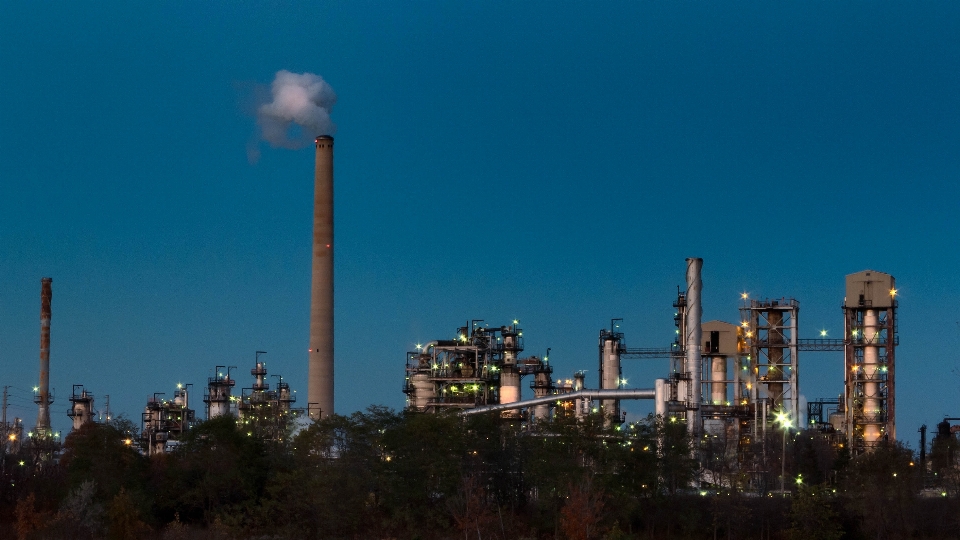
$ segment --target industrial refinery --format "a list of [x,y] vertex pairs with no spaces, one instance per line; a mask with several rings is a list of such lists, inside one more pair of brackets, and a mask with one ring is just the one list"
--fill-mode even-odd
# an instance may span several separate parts
[[[571,379],[556,379],[547,355],[523,357],[523,333],[517,322],[492,329],[477,319],[458,329],[452,339],[433,340],[407,353],[404,389],[409,410],[434,413],[455,408],[465,415],[488,413],[532,425],[558,414],[599,414],[615,424],[625,422],[621,399],[654,400],[655,416],[684,424],[693,440],[721,438],[728,443],[724,453],[736,456],[749,469],[757,442],[764,441],[769,433],[791,428],[802,429],[802,420],[858,455],[870,451],[882,442],[895,440],[895,366],[897,293],[894,277],[871,269],[846,276],[843,304],[844,339],[800,338],[799,301],[788,297],[756,300],[742,295],[736,322],[702,321],[702,258],[686,259],[685,289],[673,304],[677,339],[667,347],[628,348],[614,320],[610,328],[599,330],[596,387],[588,389],[583,370],[574,373]],[[837,364],[844,365],[841,399],[807,403],[807,410],[800,410],[800,353],[804,351],[837,351]],[[627,358],[669,358],[670,371],[650,382],[648,389],[628,389],[623,386],[622,361]],[[521,379],[528,378],[533,398],[523,400]],[[822,406],[828,405],[826,420]]]
[[[622,400],[652,400],[655,415],[673,423],[682,423],[692,438],[721,438],[727,442],[725,452],[749,464],[756,443],[765,440],[768,434],[805,423],[849,447],[854,455],[870,451],[883,441],[896,441],[895,396],[897,329],[897,290],[893,276],[871,269],[847,275],[842,303],[844,338],[801,338],[800,303],[792,297],[754,299],[743,294],[729,321],[702,321],[702,258],[687,258],[683,281],[673,305],[676,336],[672,343],[629,348],[616,318],[598,333],[596,379],[587,380],[592,364],[566,375],[556,374],[548,354],[527,354],[519,320],[493,327],[481,320],[466,321],[452,336],[424,343],[407,353],[403,389],[409,411],[432,413],[456,411],[463,415],[490,414],[529,427],[558,415],[601,415],[610,426],[626,421]],[[333,137],[321,136],[315,139],[314,199],[307,400],[296,409],[296,392],[279,375],[272,389],[262,351],[255,352],[250,385],[236,391],[238,366],[216,365],[198,400],[191,384],[178,384],[168,399],[162,391],[149,398],[141,415],[139,444],[148,455],[168,452],[199,419],[194,402],[202,401],[206,420],[230,414],[259,434],[276,441],[285,437],[290,420],[302,414],[314,420],[334,414],[333,177]],[[41,279],[40,354],[39,383],[34,392],[39,415],[30,436],[38,440],[51,438],[50,344],[52,278]],[[839,397],[813,400],[801,411],[801,353],[805,351],[835,351],[845,379],[837,382]],[[621,363],[628,359],[668,359],[668,370],[641,388],[625,388]],[[94,408],[94,393],[76,383],[68,402],[73,431],[105,417]],[[5,432],[22,431],[22,420],[3,421]]]

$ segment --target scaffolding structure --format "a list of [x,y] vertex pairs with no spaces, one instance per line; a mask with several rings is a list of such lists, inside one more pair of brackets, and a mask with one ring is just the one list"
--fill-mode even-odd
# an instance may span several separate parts
[[846,295],[843,307],[845,335],[844,361],[845,383],[844,401],[845,405],[844,430],[854,455],[870,451],[883,441],[896,440],[895,409],[895,350],[898,343],[896,310],[898,306],[894,276],[880,272],[866,270],[846,276]]
[[754,430],[756,434],[765,433],[767,426],[775,414],[786,414],[794,424],[800,419],[799,396],[799,350],[798,327],[799,301],[792,299],[782,298],[778,300],[744,300],[740,309],[742,326],[748,352],[745,389],[749,394],[749,401],[758,405],[754,407]]

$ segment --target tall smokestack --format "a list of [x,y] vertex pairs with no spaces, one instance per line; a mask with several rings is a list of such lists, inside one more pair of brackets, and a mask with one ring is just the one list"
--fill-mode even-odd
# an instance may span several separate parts
[[326,417],[334,412],[334,341],[333,230],[333,140],[331,136],[324,135],[316,138],[315,185],[313,242],[311,311],[308,380],[308,407],[312,418]]
[[701,405],[701,361],[702,315],[701,296],[702,288],[701,271],[703,262],[703,258],[687,258],[686,281],[687,286],[685,315],[686,319],[684,340],[686,359],[686,371],[689,375],[687,422],[687,431],[696,437],[699,433],[699,409]]
[[50,354],[50,335],[52,288],[52,278],[41,278],[41,308],[40,321],[41,325],[40,340],[40,377],[37,396],[36,394],[35,401],[38,405],[38,414],[35,432],[38,436],[47,436],[51,431],[49,384]]

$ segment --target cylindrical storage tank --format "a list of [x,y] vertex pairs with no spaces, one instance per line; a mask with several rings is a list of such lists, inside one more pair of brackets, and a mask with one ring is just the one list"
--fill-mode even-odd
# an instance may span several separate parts
[[711,400],[713,405],[725,405],[727,400],[727,385],[725,381],[727,380],[727,365],[726,357],[722,356],[713,356],[711,360]]
[[311,306],[308,376],[308,402],[317,404],[318,409],[310,410],[313,417],[325,417],[334,413],[334,289],[333,260],[334,256],[333,175],[333,138],[325,135],[316,138],[314,215],[313,230]]
[[702,309],[701,299],[702,287],[701,271],[702,271],[703,258],[687,258],[686,263],[686,286],[687,284],[684,337],[685,351],[685,365],[689,380],[687,391],[687,430],[694,435],[699,434],[699,408],[702,400],[701,393],[701,369]]

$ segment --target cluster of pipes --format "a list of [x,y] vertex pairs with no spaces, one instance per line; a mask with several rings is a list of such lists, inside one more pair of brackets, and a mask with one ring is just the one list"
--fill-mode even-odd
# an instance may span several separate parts
[[[566,383],[553,381],[547,357],[518,360],[522,333],[516,326],[494,329],[462,327],[457,340],[435,341],[408,354],[405,390],[411,410],[434,412],[446,408],[456,408],[466,415],[497,411],[505,418],[522,418],[523,408],[532,421],[548,417],[553,407],[571,408],[579,415],[599,411],[612,421],[622,421],[621,399],[652,399],[658,416],[684,421],[691,436],[716,436],[731,428],[734,439],[746,444],[758,440],[772,428],[800,428],[799,350],[845,351],[845,392],[829,422],[817,427],[844,435],[856,453],[872,450],[881,440],[895,438],[894,407],[894,367],[896,291],[892,275],[867,270],[846,276],[847,297],[844,303],[845,335],[843,339],[799,340],[798,335],[799,304],[795,299],[748,300],[744,293],[739,326],[721,321],[702,322],[702,258],[686,259],[686,291],[677,295],[676,310],[677,339],[670,349],[626,349],[622,334],[613,328],[600,331],[599,389],[586,389],[582,371]],[[656,379],[652,389],[623,389],[621,362],[623,355],[671,358],[671,370],[668,378]],[[533,374],[533,399],[520,400],[520,378]]]

